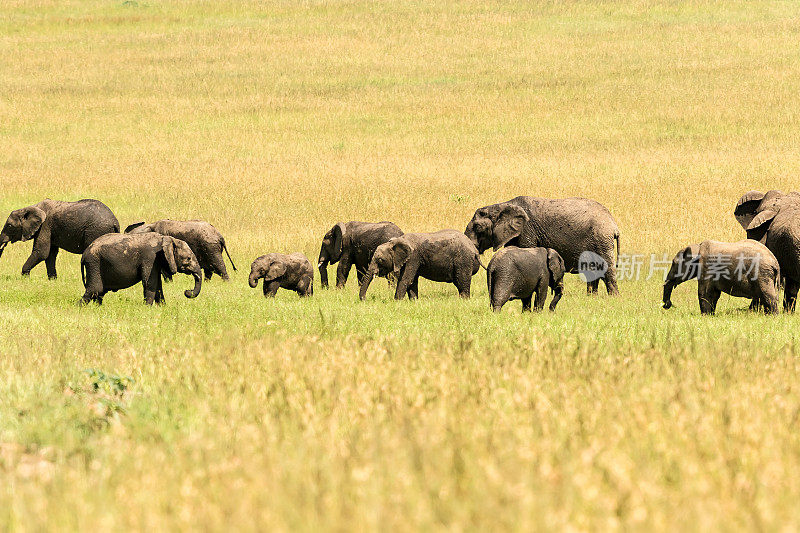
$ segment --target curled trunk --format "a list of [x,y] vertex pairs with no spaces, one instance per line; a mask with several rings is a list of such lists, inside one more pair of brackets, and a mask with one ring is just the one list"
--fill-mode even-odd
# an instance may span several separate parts
[[200,271],[196,272],[192,272],[193,277],[195,282],[194,287],[192,290],[187,289],[184,293],[187,298],[194,298],[198,296],[201,290],[202,282],[202,277]]
[[252,288],[256,288],[258,284],[258,280],[259,280],[258,276],[252,273],[249,277],[249,286]]

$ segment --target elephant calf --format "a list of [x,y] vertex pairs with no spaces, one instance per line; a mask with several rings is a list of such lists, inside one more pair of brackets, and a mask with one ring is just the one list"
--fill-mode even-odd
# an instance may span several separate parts
[[284,254],[276,253],[271,253],[258,257],[252,264],[249,279],[250,288],[256,288],[259,280],[263,278],[263,292],[265,297],[274,297],[278,289],[282,288],[295,291],[302,297],[311,296],[313,292],[313,269],[311,263],[303,253]]
[[396,225],[390,222],[379,222],[375,223],[354,221],[345,223],[340,222],[335,225],[324,235],[318,259],[318,264],[322,289],[328,287],[328,277],[327,268],[329,264],[338,262],[336,277],[336,288],[343,288],[353,265],[356,269],[357,282],[361,284],[366,273],[370,262],[377,247],[395,237],[403,235],[403,231]]
[[780,270],[777,259],[768,248],[759,242],[747,239],[734,243],[727,243],[711,240],[688,246],[679,252],[673,260],[664,284],[662,306],[666,309],[672,308],[671,293],[675,286],[692,279],[698,279],[698,295],[701,313],[706,314],[714,314],[721,293],[752,299],[751,310],[763,308],[765,312],[770,314],[778,312],[778,289],[780,278]]
[[154,303],[164,304],[164,299],[161,276],[170,277],[178,272],[193,275],[195,282],[194,289],[185,291],[186,298],[193,298],[199,295],[202,282],[202,274],[200,266],[194,254],[185,242],[171,237],[153,233],[135,235],[121,234],[107,234],[96,239],[84,252],[81,259],[81,270],[85,291],[81,302],[85,304],[93,300],[101,304],[105,294],[110,291],[115,292],[132,286],[142,281],[145,301],[149,306]]
[[376,274],[383,277],[393,274],[398,281],[394,298],[399,300],[408,295],[409,299],[416,299],[418,295],[418,280],[420,276],[433,281],[453,283],[457,288],[461,297],[470,298],[471,277],[478,272],[480,265],[478,251],[469,239],[463,233],[453,230],[443,230],[433,233],[413,233],[394,238],[378,247],[375,252],[366,275],[360,287],[360,299],[364,301],[370,282]]
[[214,226],[207,222],[198,220],[180,221],[166,219],[148,224],[141,222],[131,224],[125,229],[125,233],[138,233],[153,232],[167,235],[186,242],[192,250],[205,274],[207,281],[215,273],[223,279],[228,282],[229,278],[223,258],[222,253],[224,251],[232,265],[233,271],[237,270],[230,256],[223,236]]
[[555,250],[541,247],[531,248],[506,247],[500,250],[492,259],[487,268],[487,281],[491,307],[495,312],[499,312],[505,303],[514,299],[521,299],[523,311],[531,311],[531,300],[535,293],[534,308],[538,311],[543,310],[549,287],[554,291],[554,297],[549,306],[549,311],[554,311],[563,294],[563,280],[565,269],[563,258]]

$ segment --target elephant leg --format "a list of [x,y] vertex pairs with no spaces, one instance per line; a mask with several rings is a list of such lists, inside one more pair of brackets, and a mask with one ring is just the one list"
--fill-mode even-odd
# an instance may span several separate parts
[[86,304],[93,300],[97,301],[101,304],[102,296],[104,292],[100,268],[99,261],[85,261],[82,265],[85,271],[85,292],[82,298],[81,303]]
[[786,278],[784,292],[784,312],[793,313],[795,310],[797,295],[800,288],[800,284],[799,280]]
[[701,312],[701,314],[714,314],[715,312],[716,306],[722,292],[717,287],[711,286],[709,283],[704,285],[699,285],[698,292],[699,301]]
[[[525,298],[521,298],[522,306],[522,312],[531,312],[532,308],[532,305],[533,295],[532,295]],[[538,295],[537,293],[536,300],[536,304],[534,305],[538,306]]]
[[57,278],[56,265],[56,260],[59,250],[58,246],[51,246],[49,254],[45,260],[46,267],[48,279],[53,280]]
[[348,278],[352,264],[350,257],[343,254],[339,262],[337,269],[337,277],[336,288],[339,289],[344,287]]
[[455,279],[454,284],[458,290],[460,298],[468,299],[470,298],[471,290],[471,281],[472,277],[471,270],[471,266],[469,267],[458,270],[455,274]]
[[204,276],[206,281],[210,280],[212,278],[214,271],[210,268],[203,268]]
[[34,249],[31,254],[25,262],[22,268],[22,276],[28,276],[33,268],[47,258],[41,254],[35,249]]
[[599,280],[596,280],[591,282],[587,282],[587,294],[590,295],[596,295],[598,291],[599,284]]
[[300,297],[305,297],[309,296],[313,294],[313,284],[311,278],[307,276],[303,276],[298,284],[296,293],[298,293]]
[[534,307],[537,312],[542,311],[545,305],[546,300],[549,287],[545,279],[541,281],[540,286],[535,293],[535,300]]
[[402,300],[407,294],[411,286],[416,283],[417,277],[418,279],[416,265],[412,266],[407,264],[401,269],[400,278],[395,291],[395,300]]
[[749,311],[752,312],[757,312],[761,309],[762,305],[762,302],[760,298],[753,298],[749,307]]
[[612,296],[618,296],[619,292],[616,277],[616,269],[612,265],[613,263],[609,262],[609,267],[602,279],[606,287],[608,294]]
[[[509,286],[501,280],[496,279],[497,274],[495,273],[493,277],[493,286],[490,297],[490,301],[491,307],[494,312],[500,312],[502,308],[509,300],[511,296],[511,292]],[[523,301],[523,309],[525,305]]]
[[207,254],[207,257],[210,257],[211,266],[211,270],[215,273],[219,275],[224,281],[229,281],[230,277],[227,272],[226,266],[220,249],[218,252],[212,253]]
[[410,300],[416,300],[418,297],[418,283],[419,277],[416,277],[410,285],[407,291],[407,295]]
[[280,286],[280,282],[274,280],[272,281],[263,283],[263,292],[265,297],[270,298],[274,298]]
[[156,279],[155,298],[155,303],[159,305],[163,305],[166,303],[163,288],[162,278],[160,274]]

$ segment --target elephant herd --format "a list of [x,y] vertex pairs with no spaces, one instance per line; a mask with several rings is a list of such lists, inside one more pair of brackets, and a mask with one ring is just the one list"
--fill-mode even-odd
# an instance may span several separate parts
[[[523,196],[477,209],[463,232],[447,229],[429,233],[404,233],[394,222],[338,222],[323,237],[317,264],[322,288],[328,288],[328,266],[337,263],[336,288],[343,287],[355,266],[360,300],[364,300],[374,276],[385,277],[395,283],[395,299],[417,299],[419,277],[455,285],[461,297],[469,298],[472,278],[481,267],[485,268],[491,309],[499,311],[508,300],[521,300],[524,311],[543,309],[549,289],[555,294],[548,309],[554,310],[563,294],[563,275],[583,272],[581,264],[587,252],[605,266],[596,276],[587,277],[587,292],[596,293],[601,279],[609,295],[619,295],[615,264],[620,252],[620,230],[609,210],[596,201],[583,198],[549,199]],[[0,234],[0,257],[8,243],[33,240],[33,250],[22,268],[23,276],[44,260],[49,279],[56,279],[56,258],[60,249],[81,255],[81,270],[85,291],[81,303],[102,302],[104,295],[142,283],[146,304],[164,303],[162,281],[178,273],[194,276],[194,288],[185,291],[186,298],[198,297],[203,281],[215,274],[228,281],[223,251],[236,271],[223,236],[209,222],[164,220],[131,224],[121,234],[119,222],[110,209],[97,199],[68,202],[49,200],[11,212]],[[784,311],[793,311],[800,283],[800,193],[750,191],[742,196],[733,213],[746,232],[748,239],[735,243],[710,241],[688,246],[676,254],[663,286],[663,308],[670,309],[672,289],[684,281],[697,278],[701,313],[714,313],[720,293],[752,299],[751,308],[777,313],[779,285],[785,284]],[[312,296],[314,269],[305,255],[270,253],[252,262],[248,283],[254,289],[262,279],[264,296],[274,296],[279,288],[296,291],[300,296]],[[490,248],[497,252],[486,267],[479,257]]]

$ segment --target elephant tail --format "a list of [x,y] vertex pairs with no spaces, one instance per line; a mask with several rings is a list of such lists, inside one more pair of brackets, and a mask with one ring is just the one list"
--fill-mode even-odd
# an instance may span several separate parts
[[238,271],[228,251],[224,238],[220,238],[222,239],[220,240],[222,249],[224,250],[231,264],[234,271]]
[[493,287],[492,276],[493,272],[486,268],[487,272],[487,287],[489,295],[490,302],[491,302],[493,294]]
[[621,238],[620,233],[621,232],[617,231],[614,236],[614,238],[616,242],[617,255],[616,260],[616,264],[618,265],[619,263],[620,251],[620,242]]
[[86,277],[85,270],[86,268],[85,263],[82,259],[81,264],[81,272],[82,282],[85,288],[86,284]]

